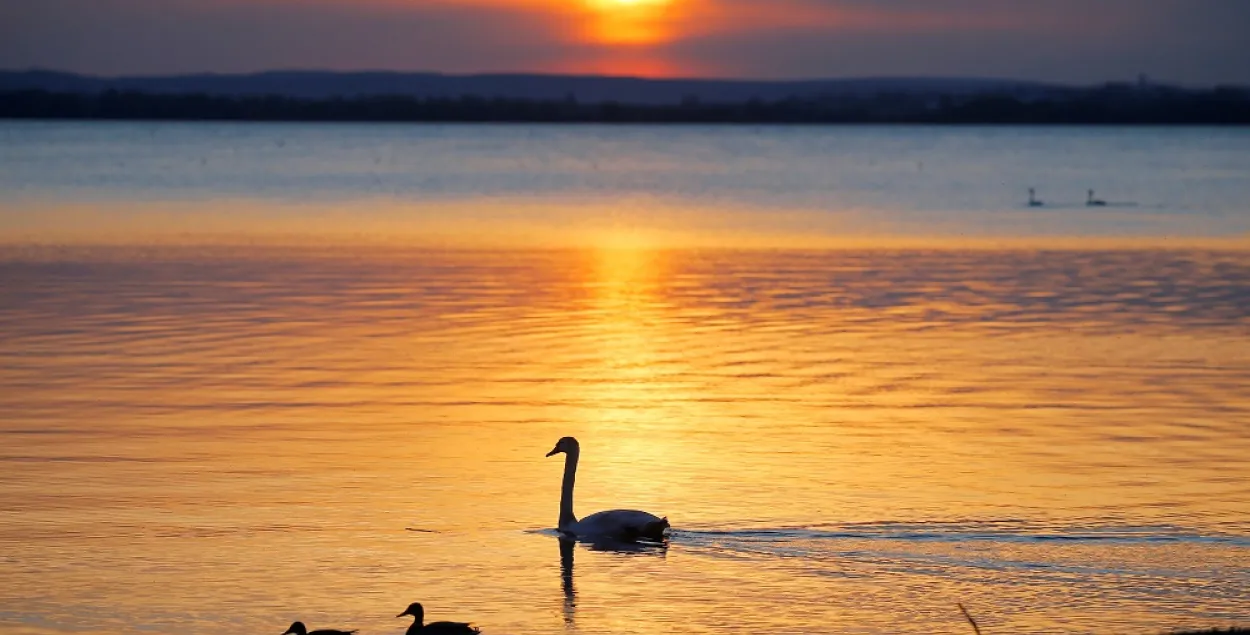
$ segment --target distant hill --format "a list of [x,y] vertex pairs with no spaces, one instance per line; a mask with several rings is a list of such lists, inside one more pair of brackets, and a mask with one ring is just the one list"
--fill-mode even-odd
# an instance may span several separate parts
[[788,99],[838,99],[888,94],[908,96],[937,95],[955,96],[994,93],[1025,99],[1039,98],[1065,89],[1061,86],[1014,80],[967,78],[865,78],[789,81],[765,81],[701,79],[649,79],[622,77],[525,74],[448,75],[433,73],[293,71],[225,75],[211,74],[106,78],[51,71],[0,71],[0,92],[36,90],[58,93],[90,94],[112,90],[140,92],[153,95],[192,94],[239,97],[278,96],[308,100],[385,96],[402,96],[420,99],[452,99],[467,96],[541,101],[572,100],[588,103],[614,102],[623,104],[658,105],[697,101],[705,103],[743,103],[753,100],[772,102]]

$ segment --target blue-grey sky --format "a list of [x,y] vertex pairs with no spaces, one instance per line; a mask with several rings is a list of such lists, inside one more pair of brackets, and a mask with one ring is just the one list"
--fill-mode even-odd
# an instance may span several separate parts
[[1189,84],[1250,83],[1250,0],[0,0],[0,69],[44,68],[106,75],[257,71],[275,69],[393,70],[467,72],[525,71],[760,78],[875,76],[982,76],[1083,83],[1148,76],[1157,80]]

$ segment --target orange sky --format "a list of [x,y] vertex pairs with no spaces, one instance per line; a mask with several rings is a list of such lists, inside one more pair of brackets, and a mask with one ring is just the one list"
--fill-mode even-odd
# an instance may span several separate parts
[[[845,31],[899,33],[939,30],[1005,29],[1048,22],[1047,16],[1012,3],[989,7],[974,14],[952,14],[922,10],[913,6],[892,7],[887,3],[841,3],[804,0],[735,1],[731,0],[428,0],[359,0],[363,4],[398,9],[415,4],[472,7],[484,12],[498,11],[528,13],[541,16],[559,26],[555,32],[572,43],[588,46],[597,52],[589,58],[576,56],[541,70],[655,76],[718,74],[716,68],[701,68],[665,61],[656,50],[676,41],[757,30],[824,30],[832,36]],[[1079,26],[1094,33],[1102,24],[1087,21]],[[311,0],[332,6],[343,0]]]
[[1250,20],[1250,3],[1243,0],[1065,0],[1030,2],[1011,0],[108,0],[41,0],[37,2],[0,2],[0,69],[44,68],[105,75],[251,72],[278,69],[438,71],[450,73],[515,72],[565,72],[657,76],[707,76],[767,79],[866,76],[978,76],[1081,83],[1134,78],[1143,73],[1160,80],[1193,83],[1250,83],[1250,39],[1244,35]]

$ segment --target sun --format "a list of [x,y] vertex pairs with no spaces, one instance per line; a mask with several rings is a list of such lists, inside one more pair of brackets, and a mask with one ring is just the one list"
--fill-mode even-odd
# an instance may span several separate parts
[[640,45],[656,43],[667,39],[670,35],[668,19],[674,0],[584,0],[592,15],[593,25],[590,33],[591,39],[602,44],[619,45]]
[[670,0],[589,0],[591,5],[596,8],[607,10],[625,8],[656,6],[661,6],[669,4]]

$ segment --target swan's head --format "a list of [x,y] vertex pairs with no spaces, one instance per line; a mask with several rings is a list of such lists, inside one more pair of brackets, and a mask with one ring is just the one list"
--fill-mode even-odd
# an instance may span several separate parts
[[580,447],[578,441],[572,437],[562,437],[557,443],[553,449],[545,455],[548,457],[561,453],[573,454],[579,452]]
[[422,604],[418,602],[414,602],[408,606],[406,610],[398,615],[396,617],[412,616],[419,620],[423,620],[423,616],[424,612]]
[[297,635],[306,635],[307,633],[306,627],[301,621],[296,621],[291,625],[283,635],[288,635],[292,634]]

